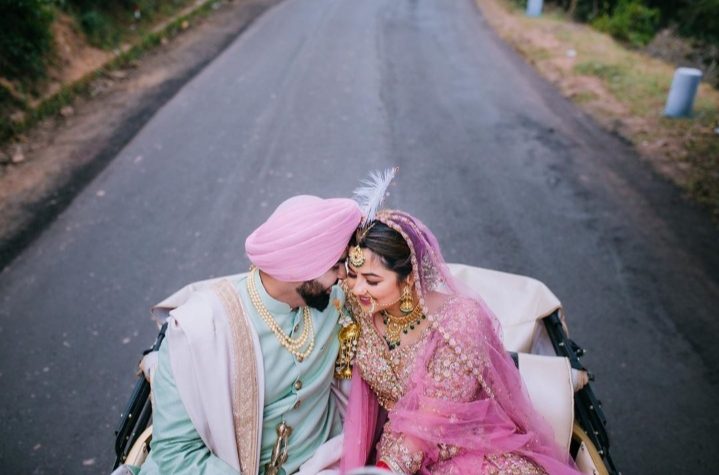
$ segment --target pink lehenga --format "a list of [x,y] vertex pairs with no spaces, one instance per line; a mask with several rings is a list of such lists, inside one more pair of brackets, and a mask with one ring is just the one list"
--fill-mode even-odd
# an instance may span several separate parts
[[[461,287],[449,273],[434,236],[418,219],[399,211],[382,211],[376,218],[403,235],[410,246],[418,293],[429,323],[415,344],[390,350],[371,322],[371,316],[354,314],[361,327],[354,364],[351,392],[345,424],[342,472],[383,459],[397,472],[412,474],[576,474],[571,458],[555,444],[550,427],[533,409],[514,363],[505,351],[499,337],[498,323],[480,297]],[[430,313],[424,298],[430,292],[441,292],[443,304]],[[374,455],[373,445],[381,431]]]

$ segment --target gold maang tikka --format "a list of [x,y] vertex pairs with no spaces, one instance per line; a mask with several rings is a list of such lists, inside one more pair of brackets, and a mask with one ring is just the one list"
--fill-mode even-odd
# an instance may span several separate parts
[[362,267],[365,262],[365,257],[361,247],[359,245],[355,245],[350,248],[349,253],[349,259],[351,264],[356,268]]
[[360,244],[368,232],[372,227],[374,225],[374,221],[365,227],[357,230],[355,236],[356,244],[350,247],[348,255],[350,263],[356,268],[362,267],[366,261],[366,259],[361,247]]

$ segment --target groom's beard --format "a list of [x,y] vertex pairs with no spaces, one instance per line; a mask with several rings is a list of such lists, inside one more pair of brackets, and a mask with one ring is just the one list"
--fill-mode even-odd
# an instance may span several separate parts
[[297,289],[297,291],[307,305],[320,311],[324,311],[329,304],[330,298],[330,290],[323,288],[321,284],[315,280],[303,282]]

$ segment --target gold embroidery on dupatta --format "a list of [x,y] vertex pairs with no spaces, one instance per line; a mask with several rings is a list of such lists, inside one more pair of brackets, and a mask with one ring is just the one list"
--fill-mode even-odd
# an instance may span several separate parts
[[[250,328],[250,323],[232,283],[225,280],[217,284],[216,290],[228,314],[232,345],[231,383],[233,416],[236,441],[238,449],[242,473],[259,473],[258,443],[257,435],[260,430],[258,410],[259,399],[257,367],[255,360],[252,356],[254,352],[254,345]],[[252,348],[252,352],[245,351]]]

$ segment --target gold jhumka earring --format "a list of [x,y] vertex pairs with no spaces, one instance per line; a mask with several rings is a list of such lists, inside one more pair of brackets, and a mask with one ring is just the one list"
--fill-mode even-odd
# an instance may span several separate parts
[[406,315],[412,313],[415,307],[412,295],[411,285],[407,285],[402,288],[400,303],[400,311]]

